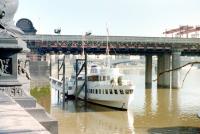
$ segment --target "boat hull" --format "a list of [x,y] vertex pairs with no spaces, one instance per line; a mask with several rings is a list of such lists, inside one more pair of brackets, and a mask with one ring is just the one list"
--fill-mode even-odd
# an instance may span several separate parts
[[[89,87],[87,94],[87,101],[90,102],[110,107],[122,109],[127,109],[130,100],[133,100],[133,93],[131,92],[127,93],[126,91],[128,90],[129,92],[130,90],[133,91],[134,87],[132,86],[99,86],[95,87]],[[80,94],[79,97],[82,99],[84,99],[85,95],[84,89]],[[112,89],[112,95],[109,91],[111,91]],[[117,92],[113,92],[117,90],[119,92],[115,93]],[[97,94],[100,93],[100,89],[101,90],[101,94]],[[108,91],[107,93],[105,92],[107,89]],[[123,92],[120,92],[120,90],[122,91],[123,89]],[[92,88],[92,92],[91,90]]]
[[92,103],[99,104],[100,105],[109,107],[114,108],[123,109],[127,109],[128,107],[128,103],[127,102],[113,101],[109,101],[95,100],[88,99],[87,101]]

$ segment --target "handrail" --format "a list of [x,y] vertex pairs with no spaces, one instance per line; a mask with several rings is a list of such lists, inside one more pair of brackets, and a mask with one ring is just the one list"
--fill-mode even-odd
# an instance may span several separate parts
[[[200,38],[181,38],[163,37],[148,37],[130,36],[109,36],[109,42],[122,42],[127,43],[125,42],[132,43],[164,43],[181,44],[192,44],[196,43],[200,44]],[[80,41],[82,40],[82,36],[80,35],[23,35],[22,38],[23,40],[28,41]],[[87,38],[87,42],[88,41],[105,42],[106,44],[106,36],[88,36]]]

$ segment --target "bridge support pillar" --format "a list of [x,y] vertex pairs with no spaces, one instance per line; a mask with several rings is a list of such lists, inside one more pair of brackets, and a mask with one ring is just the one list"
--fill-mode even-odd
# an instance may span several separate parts
[[[180,71],[178,70],[174,71],[172,71],[172,87],[173,89],[177,89],[181,87],[180,82]],[[173,51],[172,54],[172,69],[179,67],[180,67],[181,55],[181,51],[176,50],[178,51]]]
[[[170,59],[171,55],[167,53],[163,55],[165,56],[163,58],[164,62],[164,66],[163,64],[164,68],[163,67],[164,70],[162,71],[170,70]],[[163,76],[163,88],[170,88],[170,74],[172,73],[165,73]]]
[[152,86],[152,55],[146,55],[145,63],[146,61],[145,68],[145,88],[148,89],[146,88],[151,88]]
[[[163,75],[159,76],[159,73],[161,73],[163,71],[163,55],[158,55],[158,58],[157,58],[158,60],[157,60],[157,78],[159,79],[157,80],[157,86],[158,88],[162,87],[163,84]],[[158,76],[159,76],[159,77]]]
[[[157,77],[159,74],[160,73],[170,69],[170,54],[164,53],[166,54],[158,55],[158,60],[157,67],[158,65],[157,70]],[[166,73],[162,75],[161,74],[158,78],[157,85],[158,88],[170,88],[170,73]]]

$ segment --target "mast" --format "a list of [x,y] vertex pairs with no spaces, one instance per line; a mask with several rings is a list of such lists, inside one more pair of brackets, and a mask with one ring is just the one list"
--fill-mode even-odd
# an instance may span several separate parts
[[106,29],[107,33],[107,37],[106,50],[106,54],[108,57],[109,53],[108,43],[109,39],[109,33],[108,26]]
[[107,37],[106,48],[106,66],[109,67],[110,67],[110,62],[109,49],[108,45],[109,39],[109,30],[107,24],[106,26]]
[[85,42],[85,35],[82,35],[82,51],[81,56],[82,58],[85,54],[85,51],[84,53],[85,50],[84,51]]

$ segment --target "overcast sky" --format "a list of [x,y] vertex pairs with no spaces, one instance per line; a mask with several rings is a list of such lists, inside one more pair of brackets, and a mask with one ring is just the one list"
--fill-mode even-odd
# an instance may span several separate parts
[[110,35],[114,35],[143,36],[163,36],[162,31],[163,33],[166,29],[178,27],[180,25],[196,25],[200,24],[200,0],[19,0],[19,7],[17,12],[15,16],[15,22],[21,18],[27,18],[31,20],[38,31],[38,34],[53,34],[55,28],[62,28],[61,34],[73,35],[71,34],[79,35],[83,34],[87,31],[91,31],[95,35],[106,35],[106,23],[108,26]]

